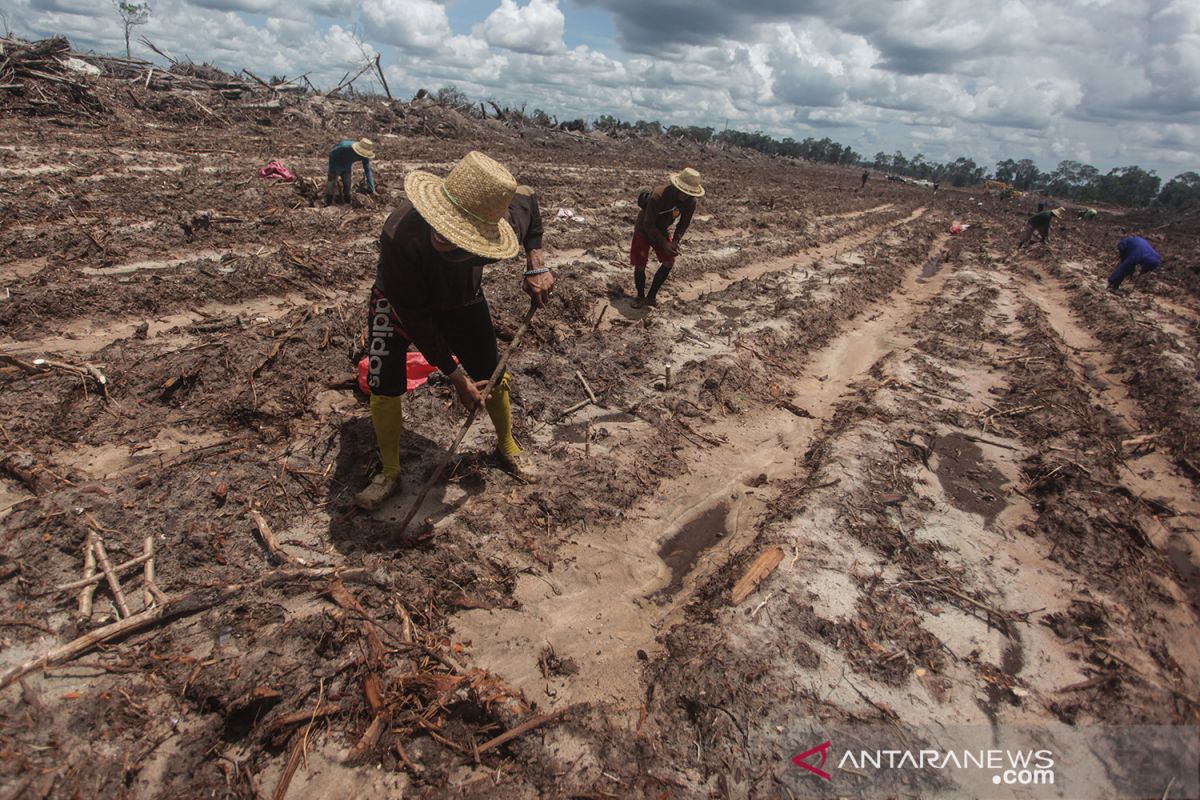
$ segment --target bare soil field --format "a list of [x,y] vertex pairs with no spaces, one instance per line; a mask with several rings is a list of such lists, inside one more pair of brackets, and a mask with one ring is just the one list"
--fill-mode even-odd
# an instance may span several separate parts
[[[0,686],[0,797],[548,797],[814,797],[790,758],[815,743],[797,738],[795,721],[978,725],[1195,724],[1200,706],[1200,271],[1200,225],[1141,212],[1056,223],[1050,243],[1012,252],[1033,201],[872,181],[858,193],[858,172],[662,140],[628,140],[467,119],[433,105],[372,100],[257,104],[118,78],[91,78],[88,98],[0,105]],[[366,402],[354,384],[381,225],[414,167],[444,174],[469,149],[484,149],[539,193],[557,291],[511,357],[517,433],[548,477],[525,486],[497,467],[488,423],[476,426],[408,531],[398,524],[465,416],[437,378],[405,399],[404,492],[374,515],[352,506],[378,464]],[[627,253],[638,193],[685,165],[701,171],[707,191],[658,309],[633,309]],[[317,201],[330,146],[361,135],[377,142],[379,195],[325,208]],[[1119,296],[1103,290],[1120,236],[1146,234],[1167,265]],[[503,347],[527,308],[517,260],[492,267],[484,282]],[[111,585],[100,570],[81,615],[85,553],[98,537],[115,569]],[[273,158],[299,174],[293,185],[257,177]]]

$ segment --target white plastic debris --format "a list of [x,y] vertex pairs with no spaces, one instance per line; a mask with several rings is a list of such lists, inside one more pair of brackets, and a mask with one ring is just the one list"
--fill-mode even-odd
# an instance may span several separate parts
[[80,59],[72,57],[68,57],[59,60],[64,67],[74,72],[94,76],[98,76],[102,74],[102,70],[96,66]]

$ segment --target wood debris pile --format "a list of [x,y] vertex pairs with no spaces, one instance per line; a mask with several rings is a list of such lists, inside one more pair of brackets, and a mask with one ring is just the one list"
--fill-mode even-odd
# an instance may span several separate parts
[[90,71],[90,66],[72,53],[68,40],[60,35],[51,38],[32,42],[11,38],[0,38],[0,108],[36,114],[57,110],[66,101],[80,106],[87,113],[105,111],[103,104],[80,77]]

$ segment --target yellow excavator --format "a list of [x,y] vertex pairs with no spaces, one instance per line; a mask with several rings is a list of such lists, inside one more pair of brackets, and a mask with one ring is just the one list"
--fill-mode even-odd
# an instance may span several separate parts
[[993,180],[985,180],[983,183],[984,192],[989,193],[996,190],[1002,197],[1011,198],[1019,198],[1024,196],[1025,192],[1017,190],[1005,182]]

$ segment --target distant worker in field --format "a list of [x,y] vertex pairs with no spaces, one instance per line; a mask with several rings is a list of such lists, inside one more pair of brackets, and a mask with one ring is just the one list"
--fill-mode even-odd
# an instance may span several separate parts
[[868,181],[870,176],[870,171],[864,171],[861,177],[861,184],[856,191],[859,191],[864,188]]
[[[680,251],[682,239],[690,224],[697,206],[696,199],[706,194],[701,184],[700,174],[690,167],[669,176],[669,183],[655,187],[648,192],[644,192],[645,202],[639,196],[639,203],[642,207],[636,222],[630,250],[630,261],[634,269],[634,277],[637,296],[632,304],[636,309],[645,305],[656,306],[658,293],[668,276]],[[646,291],[646,269],[651,247],[661,265],[655,273],[648,295]],[[673,237],[669,232],[672,223],[675,227]]]
[[1035,232],[1039,234],[1043,244],[1048,243],[1051,221],[1061,216],[1061,209],[1048,209],[1039,212],[1030,217],[1016,249],[1020,250],[1031,240]]
[[1048,199],[1042,198],[1044,199],[1039,200],[1037,206],[1037,212],[1045,211],[1049,203]]
[[1093,220],[1098,216],[1098,211],[1094,208],[1087,208],[1078,212],[1077,217],[1078,219]]
[[555,280],[543,261],[542,244],[543,227],[536,196],[528,187],[519,187],[507,169],[481,152],[469,152],[444,179],[419,170],[408,173],[404,185],[407,197],[385,221],[380,239],[380,255],[369,307],[367,382],[372,391],[370,409],[383,469],[355,498],[357,506],[373,511],[400,489],[400,439],[403,427],[401,399],[407,388],[407,348],[412,342],[429,363],[445,374],[468,410],[484,405],[497,431],[496,455],[502,467],[520,479],[531,483],[537,476],[514,438],[508,374],[501,375],[485,402],[480,391],[498,364],[498,347],[489,307],[482,290],[483,266],[516,255],[523,246],[527,255],[522,287],[537,308],[546,304]]
[[1148,241],[1138,236],[1128,236],[1119,241],[1117,247],[1120,259],[1119,263],[1108,279],[1108,290],[1116,292],[1123,281],[1131,275],[1140,266],[1139,277],[1161,266],[1161,257]]
[[333,201],[338,182],[341,181],[341,201],[347,204],[351,204],[351,190],[352,168],[355,162],[362,162],[364,170],[368,193],[375,194],[376,186],[370,163],[375,156],[372,142],[365,138],[358,141],[344,140],[340,142],[330,151],[328,163],[328,174],[324,197],[325,206],[330,205]]

